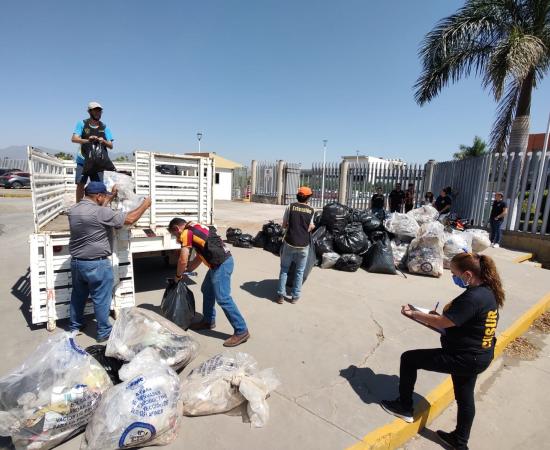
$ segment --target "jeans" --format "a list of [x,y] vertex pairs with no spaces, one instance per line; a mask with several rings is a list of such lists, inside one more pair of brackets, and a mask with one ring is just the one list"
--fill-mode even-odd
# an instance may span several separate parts
[[475,414],[474,391],[477,375],[484,371],[489,365],[493,357],[492,353],[485,355],[477,355],[469,353],[459,354],[450,354],[439,348],[407,351],[401,355],[399,390],[401,403],[407,408],[412,408],[412,397],[418,369],[451,374],[455,397],[458,407],[455,434],[458,444],[466,446],[468,441]]
[[81,164],[77,164],[75,172],[75,183],[78,184],[86,184],[88,180],[93,181],[103,181],[103,172],[99,172],[95,174],[89,175],[91,176],[85,175],[83,175],[83,165]]
[[214,323],[216,315],[215,305],[216,301],[222,309],[228,320],[234,329],[235,334],[240,335],[247,332],[247,326],[243,317],[240,312],[231,295],[231,277],[234,267],[234,262],[233,257],[229,257],[226,261],[216,268],[211,268],[207,273],[201,287],[201,291],[203,294],[203,311],[204,321],[208,323]]
[[86,300],[90,297],[93,303],[95,315],[97,323],[97,338],[101,339],[109,336],[112,327],[109,321],[109,315],[112,298],[114,278],[110,259],[106,259],[91,261],[85,261],[72,259],[71,263],[72,289],[70,307],[70,331],[76,331],[84,325],[84,319],[83,317]]
[[502,236],[502,232],[501,228],[503,224],[503,220],[499,220],[491,219],[490,222],[490,237],[491,243],[496,244],[500,244],[500,243]]
[[286,286],[288,274],[292,262],[294,262],[296,266],[295,277],[291,293],[292,299],[298,299],[300,296],[304,272],[308,256],[309,247],[301,248],[293,247],[284,242],[281,251],[281,262],[279,280],[279,284],[277,292],[278,295],[282,296],[286,295]]

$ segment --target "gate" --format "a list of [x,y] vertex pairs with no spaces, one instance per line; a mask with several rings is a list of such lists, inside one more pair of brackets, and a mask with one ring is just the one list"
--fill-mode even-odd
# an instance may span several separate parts
[[284,173],[284,185],[285,193],[283,201],[285,205],[286,204],[296,201],[296,195],[297,191],[300,186],[300,181],[301,165],[298,163],[286,163]]
[[311,169],[305,169],[301,171],[300,182],[301,186],[307,186],[311,188],[313,192],[309,205],[315,208],[322,208],[327,204],[333,202],[338,201],[340,178],[340,164],[336,162],[325,163],[323,172],[323,162],[319,163],[313,163]]
[[241,167],[233,170],[232,177],[232,181],[231,200],[241,200],[247,198],[247,192],[250,184],[250,180],[249,171],[248,167]]

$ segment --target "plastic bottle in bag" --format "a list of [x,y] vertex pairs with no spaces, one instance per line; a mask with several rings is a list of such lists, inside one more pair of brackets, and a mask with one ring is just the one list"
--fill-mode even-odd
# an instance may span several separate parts
[[165,445],[173,441],[177,436],[182,414],[181,395],[181,385],[178,375],[165,363],[156,350],[148,347],[137,354],[132,361],[121,368],[119,375],[124,382],[108,390],[87,426],[81,450],[111,450],[152,445]]
[[389,215],[384,221],[384,226],[386,230],[398,236],[402,240],[410,239],[415,238],[419,230],[419,226],[416,220],[412,217],[408,215],[395,212]]
[[50,449],[80,432],[87,424],[103,395],[113,385],[107,373],[99,363],[75,343],[73,333],[58,333],[51,336],[42,344],[17,368],[0,379],[0,436],[11,436],[15,449]]
[[134,193],[135,185],[133,179],[128,175],[116,172],[109,171],[105,171],[103,180],[106,186],[109,191],[116,185],[118,192],[116,199],[112,203],[115,207],[127,213],[135,209],[141,205],[143,201],[143,197]]

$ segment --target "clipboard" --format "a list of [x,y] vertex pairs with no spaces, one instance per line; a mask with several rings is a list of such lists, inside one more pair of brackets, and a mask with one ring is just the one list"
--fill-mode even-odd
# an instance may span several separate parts
[[[442,335],[446,335],[445,329],[441,329],[433,327],[417,319],[408,316],[404,316]],[[430,309],[417,306],[412,304],[408,304],[409,307],[414,311],[419,311],[428,314],[430,313]]]

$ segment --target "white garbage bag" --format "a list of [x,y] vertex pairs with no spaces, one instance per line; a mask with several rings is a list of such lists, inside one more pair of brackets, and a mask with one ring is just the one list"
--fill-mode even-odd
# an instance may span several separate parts
[[463,232],[471,237],[472,243],[472,252],[479,253],[490,247],[491,243],[488,232],[484,230],[478,229],[468,229]]
[[170,321],[152,311],[136,307],[121,309],[118,318],[115,322],[108,340],[105,355],[126,361],[130,361],[143,349],[151,347],[159,351],[161,359],[176,370],[184,367],[196,357],[200,345],[182,329]]
[[428,222],[432,222],[437,220],[439,216],[439,212],[431,205],[425,205],[418,208],[409,211],[407,214],[408,215],[417,221],[418,224],[421,225]]
[[460,253],[467,252],[471,252],[471,247],[472,243],[471,238],[473,237],[469,234],[459,231],[454,230],[451,232],[445,232],[444,237],[444,245],[443,249],[444,253],[444,268],[449,269],[452,258],[456,255]]
[[423,224],[420,228],[418,235],[411,243],[408,250],[408,261],[407,265],[410,272],[423,275],[435,277],[440,277],[443,273],[443,251],[444,229],[443,225],[439,222],[430,222]]
[[394,262],[396,267],[401,267],[402,265],[406,265],[406,257],[408,250],[410,244],[402,242],[396,239],[391,241],[391,245]]
[[58,333],[52,335],[31,354],[19,367],[0,379],[0,436],[11,436],[15,449],[50,449],[78,433],[85,427],[104,394],[112,385],[107,373],[99,363],[75,343],[73,333]]
[[124,365],[119,372],[122,383],[107,391],[87,426],[81,450],[109,450],[156,445],[165,445],[175,440],[182,417],[181,398],[181,385],[178,375],[162,359],[156,349],[148,347],[137,354],[130,363]]
[[396,212],[389,215],[384,221],[384,226],[386,230],[396,235],[403,240],[403,238],[412,238],[416,237],[419,227],[417,221],[412,217],[406,214],[398,213]]
[[105,171],[104,174],[104,182],[109,192],[116,184],[118,193],[117,198],[112,203],[116,208],[121,210],[126,213],[135,209],[142,204],[144,198],[135,194],[134,190],[135,186],[131,176],[117,172]]
[[322,257],[322,261],[320,267],[324,269],[328,269],[333,268],[337,261],[339,260],[340,256],[338,253],[332,252],[326,252],[328,253],[323,253]]
[[183,414],[191,416],[197,416],[228,412],[248,400],[247,409],[249,418],[253,426],[262,427],[267,423],[269,416],[269,406],[266,400],[270,393],[276,389],[281,383],[271,368],[259,372],[256,360],[251,356],[245,353],[223,352],[206,361],[192,371],[182,384]]

